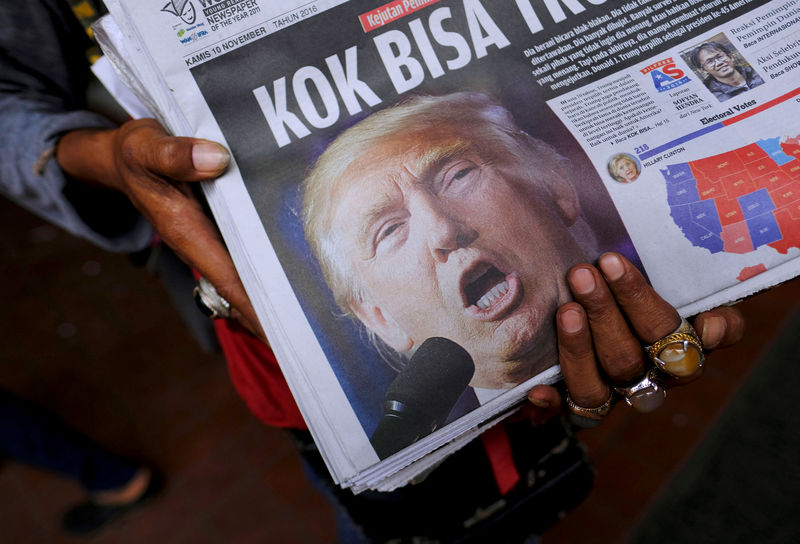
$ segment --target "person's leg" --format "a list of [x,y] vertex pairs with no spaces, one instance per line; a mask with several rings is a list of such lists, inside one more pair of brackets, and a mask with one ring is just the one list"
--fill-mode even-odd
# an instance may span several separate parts
[[87,532],[97,528],[140,503],[155,491],[154,477],[150,469],[139,465],[106,450],[69,426],[55,415],[0,388],[0,456],[57,473],[80,483],[90,495],[89,501],[67,512],[64,519],[65,529],[74,532]]
[[112,490],[122,487],[132,479],[140,467],[104,449],[70,427],[59,418],[47,411],[6,391],[0,390],[0,455],[20,462],[49,470],[78,481],[89,492]]

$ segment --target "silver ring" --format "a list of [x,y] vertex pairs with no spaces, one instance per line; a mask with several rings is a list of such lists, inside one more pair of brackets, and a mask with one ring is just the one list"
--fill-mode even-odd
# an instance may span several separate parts
[[212,319],[226,318],[230,317],[230,303],[220,295],[209,281],[201,277],[193,290],[193,296],[196,303],[201,312]]
[[650,369],[640,381],[632,385],[625,387],[614,387],[614,390],[624,398],[627,404],[631,406],[640,413],[647,413],[653,411],[662,405],[666,397],[666,390],[660,383],[660,374],[658,369],[654,367]]

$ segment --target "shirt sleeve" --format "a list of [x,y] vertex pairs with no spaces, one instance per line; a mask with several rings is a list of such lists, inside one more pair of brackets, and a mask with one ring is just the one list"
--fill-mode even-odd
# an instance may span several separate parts
[[102,115],[88,111],[85,105],[85,93],[89,79],[89,68],[83,52],[91,44],[66,4],[58,0],[32,0],[28,2],[0,2],[0,19],[5,23],[0,38],[0,193],[48,221],[105,249],[123,252],[132,252],[146,247],[152,236],[152,229],[122,194],[82,183],[65,175],[55,160],[55,147],[60,136],[72,130],[87,128],[114,128],[114,124]]

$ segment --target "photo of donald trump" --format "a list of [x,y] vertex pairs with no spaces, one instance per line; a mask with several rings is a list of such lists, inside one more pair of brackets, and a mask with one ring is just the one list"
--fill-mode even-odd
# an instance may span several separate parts
[[303,223],[306,237],[341,311],[361,322],[375,339],[392,350],[398,370],[425,340],[438,335],[460,344],[475,360],[475,373],[469,385],[490,394],[484,399],[529,379],[557,363],[554,317],[557,308],[570,299],[565,277],[569,266],[598,257],[597,243],[585,219],[563,158],[549,145],[520,130],[508,110],[490,96],[475,92],[459,92],[441,96],[416,96],[371,115],[340,134],[319,157],[303,184]]

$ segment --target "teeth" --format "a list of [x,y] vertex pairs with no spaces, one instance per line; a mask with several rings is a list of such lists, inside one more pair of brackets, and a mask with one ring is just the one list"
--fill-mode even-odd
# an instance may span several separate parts
[[495,286],[488,292],[481,297],[476,303],[476,304],[480,309],[485,310],[489,308],[496,300],[506,294],[509,288],[508,281],[503,281],[503,282]]

